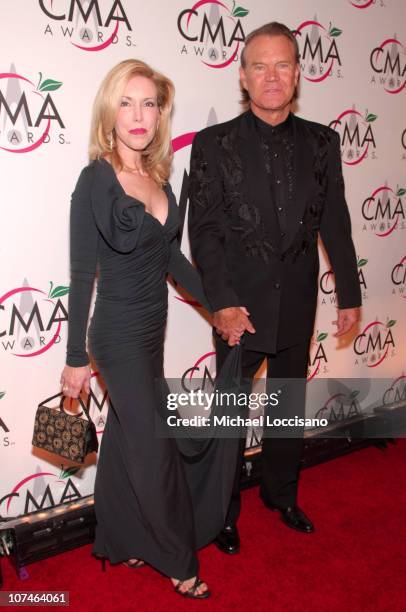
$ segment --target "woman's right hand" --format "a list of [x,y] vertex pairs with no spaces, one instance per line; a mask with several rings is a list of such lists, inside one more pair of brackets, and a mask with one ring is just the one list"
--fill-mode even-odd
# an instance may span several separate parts
[[77,398],[83,389],[87,395],[90,391],[90,383],[91,373],[89,365],[78,367],[74,367],[66,365],[62,372],[60,381],[62,389],[61,390],[66,397]]

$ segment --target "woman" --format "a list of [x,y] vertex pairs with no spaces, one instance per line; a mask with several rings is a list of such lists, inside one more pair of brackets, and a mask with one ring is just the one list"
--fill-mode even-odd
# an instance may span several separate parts
[[170,120],[174,91],[171,81],[141,61],[127,60],[113,68],[102,83],[94,105],[90,150],[91,163],[82,171],[72,197],[70,229],[71,237],[71,282],[69,298],[69,330],[67,362],[61,377],[62,391],[69,397],[77,397],[81,390],[89,392],[90,368],[85,346],[86,329],[94,278],[98,269],[98,287],[96,303],[89,331],[89,345],[108,390],[111,402],[100,451],[95,487],[95,508],[97,523],[94,553],[115,563],[123,562],[135,568],[147,563],[171,578],[176,592],[191,598],[206,598],[210,594],[206,584],[199,579],[193,507],[181,459],[174,439],[154,437],[154,427],[157,405],[162,401],[154,381],[163,378],[163,347],[167,310],[166,276],[168,272],[200,302],[209,309],[198,274],[180,252],[176,238],[179,225],[177,206],[168,181],[172,156],[170,136]]

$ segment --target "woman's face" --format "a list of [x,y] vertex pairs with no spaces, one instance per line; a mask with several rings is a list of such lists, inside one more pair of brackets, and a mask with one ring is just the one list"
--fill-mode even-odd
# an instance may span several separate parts
[[128,82],[121,98],[119,111],[116,119],[115,128],[118,152],[124,152],[125,150],[142,151],[148,146],[155,136],[158,125],[160,113],[157,102],[157,90],[153,81],[147,77],[141,76],[134,76]]

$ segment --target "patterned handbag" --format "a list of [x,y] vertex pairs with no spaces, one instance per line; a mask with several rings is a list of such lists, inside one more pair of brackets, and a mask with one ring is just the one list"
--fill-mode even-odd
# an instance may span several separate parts
[[[95,426],[90,417],[89,411],[82,399],[78,398],[80,404],[83,411],[79,414],[70,414],[65,411],[64,406],[65,397],[61,392],[39,403],[36,413],[32,445],[36,447],[56,454],[66,459],[82,464],[87,454],[98,451],[98,440]],[[59,408],[52,408],[45,405],[56,398],[60,398]],[[80,417],[84,412],[87,419]]]

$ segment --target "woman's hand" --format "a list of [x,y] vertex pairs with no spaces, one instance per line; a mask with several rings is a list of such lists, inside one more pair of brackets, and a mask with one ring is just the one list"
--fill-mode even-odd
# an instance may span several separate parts
[[87,395],[90,391],[90,379],[91,377],[90,366],[73,367],[66,365],[62,372],[60,381],[62,388],[62,392],[66,397],[77,398],[83,389]]

